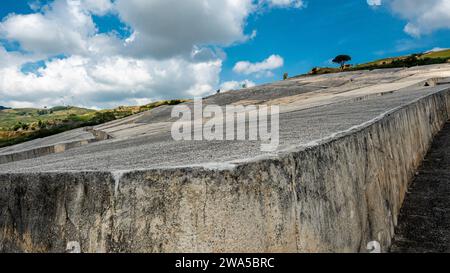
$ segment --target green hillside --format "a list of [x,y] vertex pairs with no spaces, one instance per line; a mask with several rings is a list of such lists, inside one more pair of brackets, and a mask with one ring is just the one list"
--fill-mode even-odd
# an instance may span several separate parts
[[109,110],[103,110],[99,111],[88,109],[69,106],[60,106],[48,109],[22,108],[24,109],[0,109],[0,147],[3,147],[16,144],[34,139],[48,136],[69,130],[87,126],[93,126],[125,117],[165,105],[175,105],[186,101],[184,100],[171,100],[169,101],[160,101],[142,106],[124,106]]
[[430,52],[423,55],[422,54],[422,58],[444,58],[449,59],[450,57],[450,49],[446,50],[439,51],[431,52]]
[[33,125],[33,123],[44,122],[49,122],[57,120],[65,120],[69,118],[74,116],[81,117],[88,119],[93,116],[97,112],[94,110],[92,110],[74,107],[57,107],[50,109],[35,109],[31,108],[15,109],[8,109],[0,111],[0,131],[14,130],[14,126],[19,124],[24,124]]
[[367,63],[359,64],[347,67],[343,71],[339,68],[333,67],[317,67],[312,70],[309,74],[321,74],[336,73],[344,71],[348,71],[369,70],[387,68],[394,68],[409,67],[434,64],[449,63],[450,61],[450,50],[442,50],[433,52],[413,54],[406,56],[401,56],[381,59],[373,61]]

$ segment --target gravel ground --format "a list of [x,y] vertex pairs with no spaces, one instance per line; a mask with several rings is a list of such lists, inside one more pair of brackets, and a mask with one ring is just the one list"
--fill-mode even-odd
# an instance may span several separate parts
[[399,218],[399,224],[391,251],[403,253],[450,253],[450,123],[448,123],[436,138],[431,149],[418,173],[417,177],[413,181]]

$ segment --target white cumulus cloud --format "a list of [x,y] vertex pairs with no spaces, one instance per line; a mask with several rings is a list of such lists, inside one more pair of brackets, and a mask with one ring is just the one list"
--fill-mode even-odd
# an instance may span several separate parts
[[237,73],[249,75],[250,74],[252,74],[264,72],[269,72],[272,70],[282,67],[284,64],[284,60],[281,56],[277,55],[271,55],[271,56],[261,62],[253,63],[252,63],[248,61],[241,61],[235,64],[233,71]]
[[219,75],[221,68],[221,60],[198,63],[193,63],[180,59],[172,59],[163,61],[155,60],[140,60],[116,56],[112,57],[106,57],[96,60],[79,56],[73,56],[66,59],[58,59],[46,62],[46,68],[39,68],[39,75],[32,73],[24,74],[18,68],[13,66],[0,69],[3,79],[0,83],[0,105],[30,105],[39,106],[61,104],[81,105],[87,107],[112,107],[121,104],[134,104],[140,100],[148,98],[158,99],[200,96],[212,90],[219,82]]
[[269,5],[280,7],[288,7],[301,8],[305,7],[305,5],[304,1],[300,0],[269,0]]
[[246,18],[256,8],[252,0],[233,0],[211,1],[189,0],[117,0],[116,4],[119,16],[133,28],[135,37],[133,41],[129,46],[129,50],[137,56],[149,56],[161,58],[183,53],[189,54],[193,45],[210,44],[226,46],[238,41],[245,41],[248,37],[243,30]]
[[373,6],[380,6],[382,4],[382,0],[367,0],[368,5]]
[[386,5],[393,13],[408,21],[403,30],[410,35],[416,37],[423,35],[429,34],[437,30],[444,29],[450,29],[450,0],[382,0],[367,0],[368,4],[372,6]]
[[[221,48],[243,42],[256,37],[256,29],[246,34],[245,29],[248,16],[264,7],[304,7],[303,0],[227,0],[215,1],[193,0],[55,0],[42,5],[40,1],[35,1],[30,4],[34,12],[26,14],[13,13],[0,19],[0,40],[19,45],[17,51],[7,51],[0,43],[0,105],[19,107],[24,106],[53,106],[61,103],[99,108],[112,107],[120,105],[142,103],[157,99],[180,98],[205,95],[215,91],[221,84],[220,75],[225,54]],[[93,17],[102,15],[117,16],[130,31],[131,36],[123,38],[114,32],[100,33]],[[239,73],[248,74],[267,72],[283,65],[283,58],[275,55],[260,63],[243,62],[237,66]],[[37,61],[40,65],[33,71],[24,72],[23,67]],[[228,82],[221,85],[233,89],[242,82]],[[247,81],[247,87],[255,84]]]
[[242,81],[228,81],[221,84],[220,89],[223,92],[225,92],[233,90],[238,90],[243,88],[244,86],[248,88],[253,87],[256,85],[253,81],[248,80],[244,80]]

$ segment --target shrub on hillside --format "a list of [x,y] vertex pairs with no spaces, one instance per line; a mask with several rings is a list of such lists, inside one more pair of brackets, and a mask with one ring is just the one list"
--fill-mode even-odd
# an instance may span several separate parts
[[92,123],[99,124],[115,120],[116,118],[113,112],[109,112],[110,111],[106,112],[97,112],[93,118],[91,120]]

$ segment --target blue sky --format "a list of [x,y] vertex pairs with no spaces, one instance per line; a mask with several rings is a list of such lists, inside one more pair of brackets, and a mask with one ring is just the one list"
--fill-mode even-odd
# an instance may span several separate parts
[[330,59],[339,54],[350,54],[354,63],[361,63],[380,58],[426,51],[435,48],[450,48],[450,12],[441,12],[450,6],[450,0],[350,0],[346,1],[324,0],[243,0],[236,3],[231,0],[218,1],[188,0],[181,2],[170,0],[64,0],[30,1],[2,0],[0,11],[0,71],[9,81],[0,85],[0,105],[40,107],[59,103],[65,100],[67,104],[99,108],[113,107],[124,104],[140,104],[159,99],[208,95],[218,88],[236,89],[245,81],[250,85],[280,80],[284,72],[294,75],[304,73],[316,66],[331,66]]
[[403,31],[407,21],[395,15],[386,7],[372,8],[364,1],[309,0],[307,8],[301,9],[274,9],[261,15],[252,15],[246,30],[257,29],[259,33],[254,40],[225,50],[228,56],[225,66],[224,77],[231,79],[236,76],[231,70],[236,62],[243,59],[254,61],[262,60],[272,53],[278,54],[284,58],[286,64],[278,72],[274,78],[281,77],[283,71],[287,71],[291,75],[305,73],[315,66],[330,66],[329,60],[340,53],[351,54],[354,63],[363,63],[376,59],[425,51],[438,47],[446,48],[450,46],[450,30],[437,31],[420,37],[412,37]]

